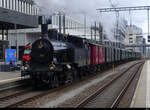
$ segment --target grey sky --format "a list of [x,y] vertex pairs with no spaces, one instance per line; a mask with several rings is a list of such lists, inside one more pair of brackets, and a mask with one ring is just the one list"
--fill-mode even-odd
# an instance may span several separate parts
[[[51,14],[57,11],[62,11],[67,13],[82,12],[86,12],[87,14],[88,22],[89,24],[95,21],[102,21],[106,28],[111,28],[111,27],[115,22],[115,13],[105,13],[101,15],[100,14],[98,11],[95,10],[98,8],[103,8],[110,7],[110,5],[109,0],[35,0],[39,5],[45,8],[45,13]],[[137,25],[142,28],[144,32],[147,32],[147,28],[145,27],[147,22],[147,11],[135,11],[133,12],[132,13],[132,23]],[[117,5],[118,7],[133,6],[150,6],[150,0],[111,0],[113,4]],[[129,12],[121,12],[120,15],[122,17],[129,21],[130,21],[130,19]],[[78,16],[74,14],[70,15],[76,17],[80,18],[80,20],[83,20],[83,16],[82,14],[78,14]]]

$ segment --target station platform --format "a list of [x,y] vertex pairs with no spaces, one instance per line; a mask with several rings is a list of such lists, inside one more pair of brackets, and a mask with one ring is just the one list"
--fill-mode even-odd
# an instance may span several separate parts
[[12,82],[21,80],[21,76],[20,78],[21,74],[21,72],[19,71],[13,71],[11,72],[0,72],[0,85],[3,84]]
[[135,91],[135,93],[133,97],[132,102],[130,106],[130,108],[150,108],[150,60],[147,60],[145,63],[142,71],[141,74],[137,87]]

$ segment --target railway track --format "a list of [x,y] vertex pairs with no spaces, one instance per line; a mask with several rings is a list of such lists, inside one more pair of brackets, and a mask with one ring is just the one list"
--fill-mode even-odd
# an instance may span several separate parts
[[[89,107],[96,108],[102,108],[106,107],[111,108],[116,108],[118,105],[123,96],[128,88],[129,84],[130,85],[136,74],[140,69],[144,63],[145,62],[138,62],[127,69],[120,74],[119,74],[114,78],[111,80],[106,84],[105,84],[95,92],[88,97],[83,100],[77,104],[74,108],[91,108]],[[126,74],[129,73],[130,73],[130,76],[129,76],[124,84],[123,88],[120,91],[119,89],[119,93],[113,98],[108,97],[110,98],[108,98],[106,94],[106,90],[108,90],[111,94],[111,90],[109,90],[110,86],[112,89],[114,87],[112,87],[115,82]],[[101,105],[102,100],[103,102]],[[106,96],[104,97],[101,96]]]
[[30,94],[28,93],[32,90],[19,90],[15,92],[14,92],[11,94],[1,97],[0,98],[0,108],[5,108],[9,107],[13,105],[21,100],[23,100],[23,95],[28,94]]
[[[67,84],[58,88],[44,91],[32,90],[23,90],[13,94],[3,97],[0,98],[0,108],[14,108],[18,106],[20,106],[31,101],[39,98],[48,94],[50,94],[63,89],[73,84]],[[72,83],[75,84],[79,82],[77,82]],[[80,81],[87,79],[85,78]]]
[[10,82],[2,84],[0,84],[0,93],[14,89],[21,87],[23,87],[27,85],[28,85],[30,80],[27,78],[28,79],[17,80],[19,81]]
[[[29,90],[25,90],[19,91],[13,94],[7,96],[1,97],[0,98],[0,108],[14,108],[18,106],[20,106],[31,101],[39,98],[48,94],[50,94],[63,89],[71,85],[73,85],[70,83],[68,84],[66,84],[58,88],[47,90],[42,90],[42,91],[30,89]],[[78,83],[76,82],[74,83],[73,84],[74,84]],[[83,80],[85,80],[84,78]]]

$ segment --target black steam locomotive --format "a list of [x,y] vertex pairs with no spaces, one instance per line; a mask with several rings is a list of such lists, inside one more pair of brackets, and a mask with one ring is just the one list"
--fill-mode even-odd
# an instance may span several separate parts
[[[22,71],[22,74],[26,75],[30,75],[36,86],[37,84],[42,82],[46,84],[53,88],[62,85],[62,84],[71,82],[75,80],[79,80],[80,78],[96,71],[103,67],[107,66],[108,64],[112,64],[117,62],[140,59],[141,57],[141,53],[126,51],[128,50],[122,50],[120,49],[107,46],[98,44],[99,43],[92,43],[86,39],[76,36],[59,34],[56,30],[49,30],[48,32],[48,28],[47,25],[42,25],[42,37],[34,42],[32,45],[31,55],[31,59],[29,63],[28,69],[26,71]],[[27,72],[27,74],[23,73]]]
[[[85,47],[86,40],[79,37],[73,36],[68,35],[58,34],[56,30],[49,30],[48,35],[44,33],[45,29],[43,32],[41,39],[36,40],[32,45],[31,55],[31,59],[28,70],[28,74],[33,80],[36,86],[40,82],[45,83],[52,87],[57,87],[61,84],[68,83],[66,82],[71,82],[74,80],[80,79],[79,78],[78,70],[77,68],[83,67],[89,65],[90,65],[89,56],[90,58],[90,53],[88,49],[86,48]],[[42,25],[44,28],[44,26],[47,27],[46,25]],[[26,71],[21,71],[24,72]]]

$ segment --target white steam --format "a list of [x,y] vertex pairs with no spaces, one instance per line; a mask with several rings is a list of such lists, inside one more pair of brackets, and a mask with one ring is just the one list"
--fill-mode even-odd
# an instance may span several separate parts
[[[87,21],[89,25],[94,24],[94,21],[101,22],[103,25],[108,37],[112,40],[114,39],[113,36],[113,32],[112,34],[111,30],[114,29],[116,20],[115,13],[105,13],[101,15],[96,9],[101,8],[111,7],[109,0],[34,0],[41,8],[42,9],[41,13],[43,14],[50,15],[56,12],[61,11],[59,12],[64,12],[73,17],[76,19],[81,20],[79,21],[83,22],[83,12],[86,13],[87,17]],[[118,6],[119,7],[129,6],[148,5],[148,4],[147,0],[115,0],[111,0],[113,4]],[[73,14],[75,13],[80,13],[78,14]],[[150,6],[150,3],[149,4]]]

